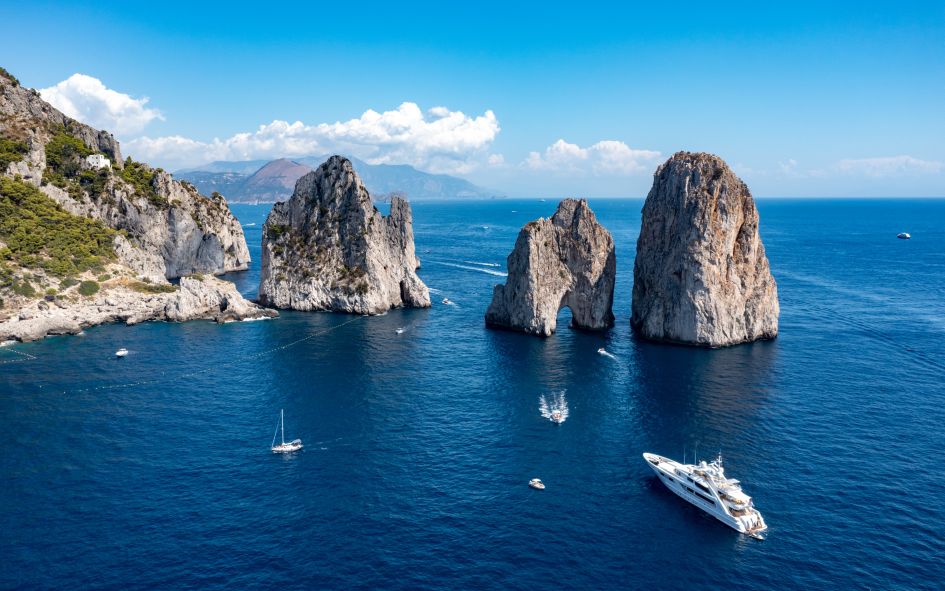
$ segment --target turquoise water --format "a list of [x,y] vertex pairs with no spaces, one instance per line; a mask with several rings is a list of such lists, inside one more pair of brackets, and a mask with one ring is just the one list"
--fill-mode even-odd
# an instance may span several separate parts
[[[415,204],[413,213],[422,277],[435,292],[432,310],[395,311],[375,318],[285,312],[278,320],[219,326],[208,322],[93,327],[82,337],[62,337],[0,350],[0,585],[4,588],[397,588],[719,588],[940,588],[945,575],[945,492],[937,465],[945,447],[945,200],[761,200],[762,232],[782,300],[781,336],[775,341],[713,351],[650,344],[634,339],[629,328],[632,263],[642,200],[591,200],[591,205],[616,238],[618,261],[615,329],[603,335],[570,330],[563,311],[557,335],[546,340],[484,328],[483,315],[518,230],[526,221],[555,211],[550,200]],[[767,541],[747,539],[679,500],[655,480],[639,454],[647,450],[678,458],[697,447],[703,458],[722,450],[730,476],[740,479],[771,527]],[[246,295],[256,295],[261,227],[267,208],[235,205],[255,259],[253,269],[230,276]],[[280,408],[285,408],[287,436],[303,438],[305,449],[287,458],[268,452]],[[571,414],[558,426],[539,415],[539,396],[563,392]],[[525,485],[531,477],[542,477],[548,489],[536,492]],[[132,352],[119,362],[112,355],[121,346]],[[912,232],[911,241],[896,240],[899,231]],[[615,358],[596,354],[603,345]]]

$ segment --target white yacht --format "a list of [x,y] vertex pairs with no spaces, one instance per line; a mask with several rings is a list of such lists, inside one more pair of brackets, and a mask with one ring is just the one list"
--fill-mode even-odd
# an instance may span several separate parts
[[897,234],[897,238],[906,240],[911,239],[911,235],[910,234],[906,232],[902,232],[902,233]]
[[116,351],[115,355],[120,358],[126,356],[130,353],[129,352],[126,348],[120,348],[120,349]]
[[722,464],[721,454],[715,461],[707,464],[704,460],[697,464],[683,464],[662,456],[644,452],[643,457],[667,488],[676,494],[739,532],[762,540],[767,527],[762,516],[754,507],[751,498],[742,491],[738,480],[726,478]]
[[[277,431],[274,435],[271,448],[272,452],[277,453],[288,453],[297,451],[303,447],[302,443],[300,439],[296,439],[287,443],[284,438],[284,411],[280,410],[280,423],[277,427]],[[281,444],[277,445],[275,442],[276,435],[279,433],[280,429],[282,434],[281,439]]]
[[529,486],[534,489],[539,490],[544,490],[545,486],[543,482],[538,478],[534,478],[529,481]]

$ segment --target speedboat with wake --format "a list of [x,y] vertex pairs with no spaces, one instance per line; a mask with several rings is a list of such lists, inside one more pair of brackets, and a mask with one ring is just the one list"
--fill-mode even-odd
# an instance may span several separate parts
[[644,453],[643,457],[667,488],[680,497],[741,533],[762,540],[767,527],[762,515],[755,508],[751,498],[742,491],[739,481],[725,477],[721,453],[715,461],[707,464],[704,460],[697,464],[684,464],[653,453]]
[[563,391],[557,393],[553,393],[548,396],[541,395],[539,399],[539,409],[542,416],[556,424],[561,424],[566,421],[569,415],[568,404]]
[[[274,435],[271,447],[272,453],[288,453],[300,450],[303,446],[300,439],[296,439],[287,443],[284,438],[284,410],[280,410],[280,423]],[[275,442],[275,438],[281,429],[281,442],[278,446]]]
[[443,298],[442,301],[443,304],[447,305],[451,305],[453,302],[447,298]]

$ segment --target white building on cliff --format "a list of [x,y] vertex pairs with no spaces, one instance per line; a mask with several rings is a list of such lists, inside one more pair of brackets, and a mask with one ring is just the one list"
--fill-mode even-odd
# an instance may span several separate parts
[[109,160],[102,154],[92,154],[87,157],[86,160],[89,166],[94,169],[100,169],[109,168],[110,164]]

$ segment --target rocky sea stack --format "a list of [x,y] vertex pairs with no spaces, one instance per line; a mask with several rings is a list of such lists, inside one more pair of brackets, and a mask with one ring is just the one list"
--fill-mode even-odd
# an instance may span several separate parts
[[775,337],[778,331],[779,306],[776,287],[759,233],[759,216],[749,189],[719,157],[705,153],[678,152],[658,168],[644,206],[635,262],[631,324],[638,333],[648,339],[708,347],[719,347]]
[[572,326],[596,331],[606,329],[614,325],[612,309],[616,270],[615,248],[611,235],[598,221],[585,200],[565,199],[560,203],[556,212],[550,219],[541,219],[527,223],[519,233],[514,249],[508,257],[508,277],[506,285],[495,285],[492,301],[485,315],[487,325],[548,337],[555,332],[558,312],[566,306],[572,311]]
[[314,171],[298,179],[291,199],[274,205],[263,228],[262,269],[259,298],[262,303],[279,308],[302,310],[327,310],[361,314],[379,314],[396,307],[430,307],[429,291],[416,274],[420,264],[415,252],[410,204],[398,197],[392,197],[389,215],[385,217],[378,211],[349,160],[340,156],[333,156]]

